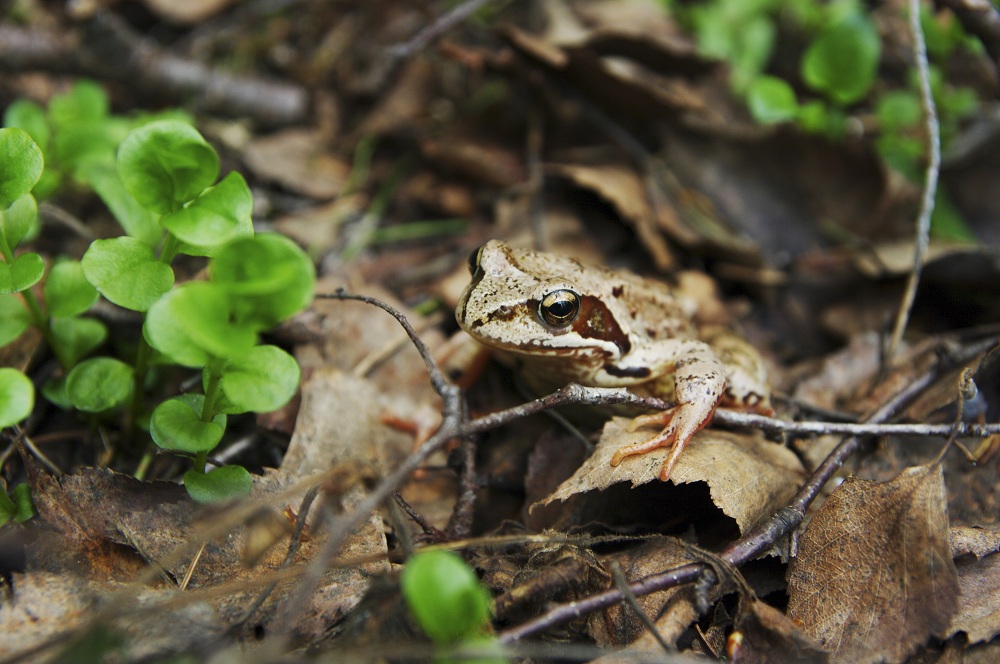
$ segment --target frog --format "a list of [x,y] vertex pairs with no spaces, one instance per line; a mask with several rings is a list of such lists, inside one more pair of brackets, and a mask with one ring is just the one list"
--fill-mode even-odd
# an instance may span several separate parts
[[666,447],[670,449],[658,476],[666,482],[693,435],[710,423],[718,407],[772,415],[766,364],[754,347],[725,326],[697,324],[699,303],[675,285],[627,271],[586,264],[570,256],[515,247],[496,239],[487,241],[469,256],[470,283],[466,286],[455,309],[458,325],[481,345],[501,354],[517,371],[530,391],[539,396],[571,383],[594,387],[623,387],[640,396],[655,397],[674,406],[632,417],[629,430],[655,425],[660,431],[645,441],[617,449],[609,463],[616,468],[626,458]]

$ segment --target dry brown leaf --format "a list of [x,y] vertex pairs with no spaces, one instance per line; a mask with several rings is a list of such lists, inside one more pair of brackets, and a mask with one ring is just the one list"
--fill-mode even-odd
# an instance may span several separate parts
[[168,22],[183,25],[191,25],[196,24],[219,13],[237,1],[235,0],[144,0],[144,4],[153,12]]
[[[626,604],[621,603],[591,617],[588,625],[590,634],[597,644],[603,647],[629,644],[628,654],[661,652],[660,644],[646,629],[644,625]],[[624,576],[631,581],[699,560],[679,539],[667,537],[649,542],[608,557],[606,562],[616,561],[620,564]],[[648,594],[636,598],[639,605],[654,622],[660,635],[669,643],[674,643],[699,615],[693,603],[694,589],[690,586],[682,586]]]
[[800,626],[782,612],[759,600],[751,600],[737,622],[737,627],[743,638],[738,660],[742,664],[756,664],[796,662],[818,663],[827,661],[827,655],[818,644],[806,635]]
[[[71,640],[58,641],[67,635],[80,636],[73,631],[84,627],[104,608],[116,612],[118,619],[111,625],[104,625],[123,637],[121,650],[116,653],[122,661],[161,660],[163,653],[175,653],[179,650],[194,648],[218,637],[224,628],[211,608],[204,602],[193,603],[166,611],[144,608],[153,602],[176,598],[176,591],[117,586],[95,581],[87,581],[67,573],[33,572],[12,575],[12,596],[0,604],[0,658],[10,662],[16,655],[41,646],[51,646],[63,656],[53,661],[80,661],[80,656]],[[45,661],[37,654],[22,661]]]
[[951,624],[946,633],[949,637],[960,632],[966,633],[971,644],[990,640],[1000,633],[1000,555],[990,555],[980,560],[961,561],[957,564],[959,589],[958,608],[951,620]]
[[[669,479],[676,485],[702,481],[708,483],[713,502],[726,514],[736,521],[741,532],[745,532],[764,516],[769,515],[784,504],[797,490],[804,477],[804,472],[796,456],[785,447],[767,441],[761,436],[710,430],[698,432],[686,448]],[[659,482],[659,474],[669,450],[662,448],[649,453],[626,458],[618,467],[612,467],[609,462],[616,450],[623,446],[643,441],[651,435],[649,429],[627,432],[629,418],[615,417],[606,424],[594,452],[571,478],[562,483],[552,495],[537,504],[544,505],[588,491],[602,490],[618,482],[631,482],[633,488],[649,482]]]
[[[623,219],[634,226],[644,245],[650,253],[658,267],[664,268],[672,266],[674,262],[670,249],[665,240],[659,233],[658,224],[648,202],[649,198],[643,183],[634,169],[620,164],[604,162],[599,165],[569,164],[547,164],[545,169],[548,173],[568,178],[580,187],[593,191],[613,205]],[[671,216],[672,208],[661,204],[658,211],[661,216]],[[677,226],[676,219],[661,219],[658,223],[669,226]]]
[[974,555],[978,560],[986,556],[1000,551],[1000,525],[996,524],[971,527],[965,526],[956,526],[951,528],[950,535],[952,554],[954,558],[969,554]]
[[893,480],[882,483],[848,477],[826,500],[800,539],[799,550],[789,574],[789,616],[803,624],[804,631],[833,653],[837,662],[901,662],[931,636],[943,634],[957,605],[958,579],[948,540],[948,518],[942,469],[940,465],[909,467]]
[[252,140],[246,147],[245,158],[248,167],[259,177],[275,182],[292,191],[320,200],[331,199],[341,192],[350,170],[349,163],[325,151],[325,140],[321,133],[313,130],[289,129]]

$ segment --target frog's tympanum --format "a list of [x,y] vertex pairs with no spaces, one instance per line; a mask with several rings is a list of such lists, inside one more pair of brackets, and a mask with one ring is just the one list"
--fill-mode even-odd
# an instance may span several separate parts
[[471,282],[462,294],[455,314],[461,327],[482,344],[503,351],[514,359],[530,390],[542,394],[572,382],[595,387],[626,387],[638,394],[676,403],[672,409],[635,418],[634,426],[655,425],[663,431],[646,441],[619,449],[610,462],[615,467],[626,457],[672,445],[659,477],[666,480],[691,437],[709,422],[718,406],[771,414],[764,361],[748,343],[726,330],[699,331],[693,321],[698,305],[670,286],[625,272],[583,265],[573,258],[511,247],[492,239],[470,257]]

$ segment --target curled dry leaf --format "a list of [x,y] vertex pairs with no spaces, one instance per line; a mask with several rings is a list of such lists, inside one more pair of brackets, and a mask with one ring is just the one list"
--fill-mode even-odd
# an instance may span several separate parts
[[945,635],[949,637],[960,632],[967,634],[969,643],[976,643],[990,640],[1000,633],[1000,555],[990,555],[980,560],[963,561],[958,564],[958,577],[959,591],[958,606]]
[[[741,532],[745,532],[764,516],[769,515],[788,501],[804,479],[804,471],[795,455],[785,447],[767,441],[761,436],[709,430],[699,432],[686,447],[671,475],[670,482],[681,484],[702,481],[709,485],[712,501],[727,515],[736,520]],[[616,417],[606,424],[594,452],[571,478],[562,483],[553,494],[536,505],[544,505],[588,491],[605,489],[615,483],[629,481],[634,487],[654,481],[659,482],[659,473],[669,450],[665,448],[627,458],[617,467],[611,467],[610,459],[620,447],[641,442],[650,436],[650,430],[626,431],[630,418]]]
[[245,156],[248,167],[259,177],[275,182],[292,191],[320,200],[331,199],[339,194],[347,178],[350,168],[348,163],[324,151],[325,139],[319,131],[291,129],[255,139],[247,146]]
[[803,632],[802,628],[782,612],[759,600],[751,600],[737,621],[737,626],[743,638],[738,661],[767,663],[768,662],[804,662],[817,663],[827,661],[827,656],[816,642]]
[[801,622],[805,632],[834,654],[835,661],[856,662],[901,662],[929,637],[944,633],[957,606],[959,586],[948,537],[948,516],[942,469],[939,465],[910,467],[889,482],[879,483],[850,477],[831,494],[800,539],[799,550],[789,576],[789,617]]
[[950,536],[952,554],[954,558],[969,554],[974,555],[977,559],[981,559],[990,554],[1000,552],[1000,524],[970,527],[966,526],[956,526],[951,529]]

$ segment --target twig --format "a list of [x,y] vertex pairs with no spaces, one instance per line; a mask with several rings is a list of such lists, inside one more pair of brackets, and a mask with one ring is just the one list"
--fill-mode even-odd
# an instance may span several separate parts
[[256,76],[241,76],[169,53],[139,36],[122,20],[110,12],[100,11],[85,26],[82,33],[61,34],[0,25],[0,68],[9,71],[26,71],[39,70],[80,75],[119,82],[137,88],[157,99],[168,99],[174,102],[196,100],[199,110],[227,115],[251,117],[262,124],[274,126],[292,124],[302,120],[308,111],[309,99],[307,92],[298,85]]
[[624,602],[629,606],[664,651],[668,654],[676,653],[676,648],[663,637],[652,620],[638,602],[637,598],[631,591],[626,577],[618,561],[612,561],[610,567],[613,579],[618,590],[622,593]]
[[424,360],[432,386],[443,401],[443,419],[438,431],[429,438],[378,485],[349,513],[333,522],[326,543],[310,563],[302,576],[299,586],[279,612],[272,626],[273,643],[287,637],[298,613],[319,586],[322,577],[337,552],[356,528],[402,485],[413,471],[417,469],[427,458],[454,437],[460,429],[463,410],[461,393],[458,387],[449,381],[437,365],[429,350],[402,313],[385,303],[371,297],[346,293],[342,290],[332,294],[317,294],[318,298],[360,301],[382,308],[399,322]]
[[916,226],[913,264],[890,338],[886,347],[885,360],[890,361],[903,337],[916,295],[929,242],[930,223],[936,195],[941,160],[940,131],[935,104],[930,86],[930,79],[925,40],[920,23],[920,0],[909,0],[910,26],[913,38],[913,54],[918,74],[921,99],[925,117],[925,126],[929,144],[929,158],[926,170],[923,194]]
[[[792,532],[801,522],[808,507],[815,499],[824,485],[860,445],[860,437],[852,436],[841,442],[817,469],[788,505],[782,508],[722,551],[718,557],[738,567],[770,548],[782,537]],[[545,613],[529,621],[501,632],[497,637],[500,642],[506,644],[531,636],[557,625],[616,604],[623,599],[621,591],[614,589],[581,600],[554,606]],[[879,423],[889,418],[933,382],[940,373],[972,358],[982,350],[977,346],[952,357],[946,357],[942,363],[915,380],[866,418],[869,423]],[[638,580],[629,586],[632,592],[638,596],[696,581],[705,574],[712,573],[709,567],[701,563],[692,563]]]
[[476,12],[493,0],[467,0],[441,16],[406,42],[390,48],[388,52],[390,56],[396,59],[405,59],[424,49],[434,40]]

